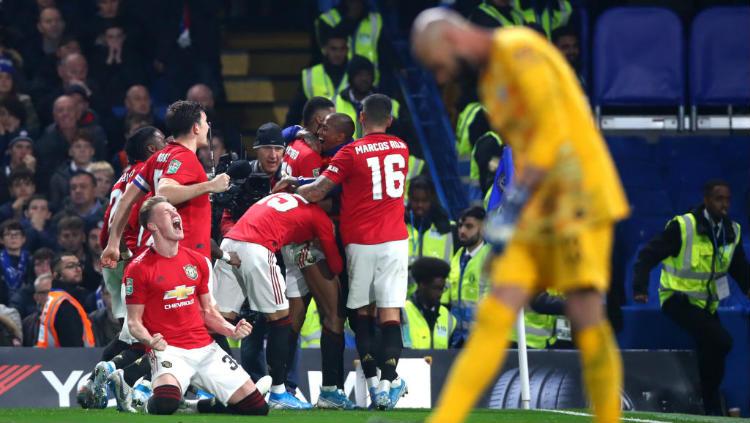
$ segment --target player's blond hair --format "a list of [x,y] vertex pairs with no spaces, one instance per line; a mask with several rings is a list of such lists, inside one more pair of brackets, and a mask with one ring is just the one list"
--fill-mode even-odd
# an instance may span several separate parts
[[147,225],[151,215],[151,213],[155,206],[161,203],[168,202],[166,198],[162,196],[155,196],[148,199],[144,202],[139,210],[138,220],[140,225],[145,229],[147,229]]

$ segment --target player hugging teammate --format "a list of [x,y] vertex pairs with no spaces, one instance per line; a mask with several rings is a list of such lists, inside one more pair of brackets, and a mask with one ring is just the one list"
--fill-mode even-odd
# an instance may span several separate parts
[[[381,409],[393,408],[406,391],[406,382],[397,377],[396,368],[402,347],[400,311],[406,297],[407,235],[403,220],[403,196],[409,151],[405,141],[384,133],[391,124],[391,99],[380,94],[365,98],[359,119],[364,129],[363,139],[351,140],[355,125],[347,115],[335,113],[331,101],[314,97],[306,107],[304,125],[287,145],[283,164],[284,176],[272,194],[252,205],[225,235],[220,249],[214,245],[214,258],[231,264],[230,277],[214,278],[211,265],[210,204],[207,194],[227,191],[230,179],[225,173],[208,180],[194,151],[208,145],[209,124],[199,104],[181,100],[169,106],[165,125],[174,138],[163,148],[163,135],[153,128],[132,139],[133,165],[113,191],[101,263],[108,269],[111,290],[127,304],[123,331],[132,337],[109,346],[79,396],[79,402],[86,407],[106,407],[108,386],[122,411],[168,414],[176,412],[224,412],[240,414],[266,414],[268,408],[305,409],[313,407],[286,391],[287,368],[294,358],[299,333],[311,295],[317,302],[322,326],[321,345],[323,384],[317,406],[323,408],[356,408],[343,392],[344,304],[353,312],[350,319],[373,404]],[[227,336],[240,340],[253,330],[245,320],[230,325],[219,312],[226,297],[222,292],[243,292],[252,311],[263,313],[268,322],[267,361],[270,376],[254,382],[218,341]],[[338,276],[344,271],[343,254],[348,262],[348,294],[346,300]],[[382,329],[382,347],[375,353],[374,337],[376,321]],[[285,145],[280,133],[270,128],[271,145]],[[183,398],[188,389],[200,395],[195,401]],[[283,255],[286,272],[282,274],[276,255]],[[329,218],[338,214],[338,226]]]

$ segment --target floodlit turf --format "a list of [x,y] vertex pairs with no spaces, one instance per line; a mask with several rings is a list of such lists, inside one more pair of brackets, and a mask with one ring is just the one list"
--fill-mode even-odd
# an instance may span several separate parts
[[[0,423],[131,423],[152,422],[207,423],[240,422],[256,421],[267,423],[328,423],[337,422],[350,423],[421,422],[427,414],[426,410],[402,410],[387,412],[351,411],[272,411],[267,418],[219,415],[187,415],[161,416],[135,415],[119,413],[113,409],[105,410],[86,410],[72,408],[70,409],[0,409]],[[469,423],[575,423],[590,422],[591,418],[586,416],[563,414],[546,411],[494,410],[479,410],[472,413]],[[627,413],[623,422],[646,423],[695,423],[699,422],[716,423],[735,423],[743,420],[728,418],[713,418],[676,414],[640,413]]]

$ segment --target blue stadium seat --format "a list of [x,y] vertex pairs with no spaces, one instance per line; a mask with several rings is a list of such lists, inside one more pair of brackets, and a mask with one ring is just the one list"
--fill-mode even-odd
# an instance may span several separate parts
[[609,105],[624,106],[652,105],[657,106],[684,106],[685,102],[684,79],[685,79],[683,29],[679,18],[668,9],[647,7],[637,8],[618,7],[607,10],[601,15],[596,23],[593,49],[593,77],[594,81],[593,100],[595,106],[605,106]]
[[628,160],[621,160],[615,163],[621,179],[629,196],[631,191],[638,190],[661,190],[665,189],[664,171],[661,165],[648,161],[643,161],[634,159]]
[[656,217],[671,216],[674,210],[669,193],[665,190],[656,188],[646,189],[629,189],[627,192],[628,199],[631,205],[631,214],[635,217]]
[[750,104],[750,41],[750,7],[713,7],[705,10],[696,16],[692,24],[690,42],[690,67],[689,86],[691,103],[696,106],[706,105],[717,106]]
[[637,252],[639,246],[647,242],[658,233],[663,230],[667,223],[673,216],[660,216],[642,217],[636,216],[623,222],[624,229],[622,233],[622,238],[621,242],[623,247],[623,253],[625,257],[630,257]]
[[656,162],[656,158],[657,148],[655,143],[648,142],[645,138],[632,136],[607,136],[606,141],[613,159],[619,166],[620,162],[633,160],[644,161],[651,161]]

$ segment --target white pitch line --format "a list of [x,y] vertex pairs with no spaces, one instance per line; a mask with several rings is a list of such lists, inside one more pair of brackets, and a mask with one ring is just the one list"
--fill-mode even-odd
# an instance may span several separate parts
[[[593,415],[588,413],[562,410],[537,410],[539,411],[543,411],[561,414],[586,417],[593,417]],[[640,423],[670,423],[672,422],[657,420],[643,419],[628,417],[621,417],[621,421],[633,422]]]

